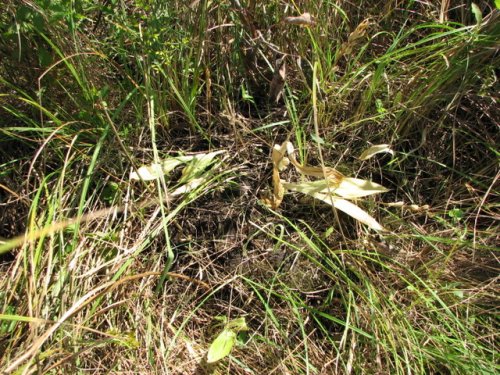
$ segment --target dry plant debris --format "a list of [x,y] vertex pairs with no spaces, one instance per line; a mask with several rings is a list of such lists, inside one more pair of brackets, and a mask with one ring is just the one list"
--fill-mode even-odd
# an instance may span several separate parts
[[[273,191],[272,196],[263,198],[263,203],[274,209],[279,207],[287,190],[305,194],[324,202],[344,212],[372,229],[379,231],[386,230],[372,216],[353,203],[348,201],[380,193],[387,192],[386,188],[370,181],[345,176],[334,168],[326,167],[317,167],[300,164],[295,157],[295,149],[291,142],[287,141],[280,145],[275,145],[272,152],[273,173],[272,177]],[[304,176],[321,178],[321,180],[296,183],[286,181],[281,179],[279,173],[287,168],[290,163],[294,166],[299,173]],[[387,152],[387,144],[383,148],[379,147],[374,150],[373,146],[362,154],[365,160],[379,152]]]

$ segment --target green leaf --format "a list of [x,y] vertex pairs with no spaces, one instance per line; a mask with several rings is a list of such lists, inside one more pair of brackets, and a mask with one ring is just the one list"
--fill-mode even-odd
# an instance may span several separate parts
[[481,24],[483,18],[481,9],[480,9],[478,5],[473,2],[471,4],[471,9],[473,13],[476,20],[477,25]]
[[315,134],[311,134],[311,139],[318,144],[323,145],[326,143],[324,139],[321,137]]
[[35,13],[33,16],[33,24],[35,28],[36,29],[40,32],[44,32],[45,30],[45,21],[43,16],[39,13]]
[[385,114],[387,111],[387,109],[385,108],[381,99],[376,99],[375,103],[376,105],[377,112],[380,114]]
[[456,220],[462,220],[465,215],[464,211],[458,208],[454,208],[448,211],[448,216],[453,219]]
[[500,0],[495,0],[495,5],[498,10],[500,10]]
[[28,7],[24,5],[21,5],[16,11],[16,19],[18,22],[22,22],[27,21],[31,14],[32,14],[32,10]]
[[236,332],[230,329],[224,329],[217,337],[213,342],[210,347],[207,356],[207,363],[213,363],[218,361],[229,355],[236,341]]
[[242,317],[231,320],[227,325],[226,328],[229,329],[233,330],[237,332],[243,331],[247,331],[248,329],[248,327],[246,323],[245,317]]
[[52,65],[52,57],[49,51],[46,49],[42,47],[40,47],[38,51],[38,56],[41,67],[48,67],[51,63]]

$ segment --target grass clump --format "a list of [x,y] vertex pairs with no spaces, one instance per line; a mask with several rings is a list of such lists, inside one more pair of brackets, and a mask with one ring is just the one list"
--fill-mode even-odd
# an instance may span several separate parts
[[[498,218],[498,11],[494,2],[445,2],[308,2],[114,1],[4,1],[0,22],[0,330],[0,369],[6,373],[81,373],[85,372],[306,374],[353,373],[492,374],[498,372],[497,344]],[[331,188],[325,170],[346,180],[367,183],[381,195],[373,197],[342,191],[365,216],[353,218],[318,200],[314,187]],[[293,168],[281,168],[285,150],[277,161],[274,147],[294,143]],[[364,149],[390,151],[362,157]],[[272,195],[279,203],[266,205]]]

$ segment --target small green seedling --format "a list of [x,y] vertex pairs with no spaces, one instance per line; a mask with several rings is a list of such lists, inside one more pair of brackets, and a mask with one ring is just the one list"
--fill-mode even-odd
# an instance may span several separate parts
[[241,331],[247,331],[248,329],[244,316],[230,321],[227,323],[222,331],[216,338],[212,343],[207,354],[207,363],[214,363],[224,358],[229,355],[236,342],[238,333]]

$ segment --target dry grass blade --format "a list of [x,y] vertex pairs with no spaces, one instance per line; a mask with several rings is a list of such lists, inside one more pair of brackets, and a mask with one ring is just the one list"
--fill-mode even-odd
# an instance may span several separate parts
[[[110,281],[99,286],[87,293],[79,299],[49,328],[44,333],[34,340],[30,348],[13,360],[5,370],[5,373],[9,373],[13,371],[17,368],[24,362],[31,359],[38,351],[43,344],[72,316],[85,306],[87,305],[103,294],[109,292],[124,283],[147,277],[161,275],[157,272],[148,272],[146,273],[125,277],[117,281]],[[176,277],[193,281],[194,279],[181,275],[170,273],[169,276]],[[205,283],[197,281],[196,282],[201,285],[206,289],[210,287]]]

